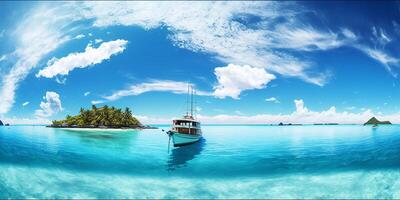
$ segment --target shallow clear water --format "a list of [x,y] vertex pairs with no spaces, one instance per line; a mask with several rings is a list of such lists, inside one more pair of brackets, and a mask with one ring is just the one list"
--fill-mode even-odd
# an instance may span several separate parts
[[[245,126],[203,126],[204,139],[200,143],[180,148],[173,148],[168,152],[168,138],[160,129],[150,130],[110,132],[92,131],[71,131],[47,128],[42,126],[20,126],[0,127],[0,198],[142,198],[334,198],[400,198],[400,125],[381,126],[376,129],[355,125],[331,126]],[[159,126],[165,130],[169,126]]]

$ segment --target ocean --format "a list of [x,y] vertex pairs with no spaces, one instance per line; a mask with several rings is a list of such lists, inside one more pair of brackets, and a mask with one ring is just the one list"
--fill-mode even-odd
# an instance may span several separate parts
[[337,198],[400,199],[400,125],[380,126],[374,130],[369,126],[356,125],[318,126],[306,125],[298,126],[238,125],[203,125],[203,138],[199,143],[182,147],[168,149],[168,136],[160,130],[169,129],[168,125],[158,125],[159,129],[112,131],[81,131],[54,129],[41,126],[18,126],[0,127],[0,198],[236,198]]

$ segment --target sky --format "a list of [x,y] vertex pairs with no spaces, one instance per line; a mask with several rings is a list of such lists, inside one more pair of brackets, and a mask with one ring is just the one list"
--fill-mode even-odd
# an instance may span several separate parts
[[373,116],[400,124],[400,96],[399,89],[400,57],[400,2],[341,2],[295,1],[283,2],[266,1],[256,2],[206,2],[24,2],[0,2],[0,119],[11,124],[46,124],[55,119],[62,119],[67,115],[78,114],[80,107],[89,108],[93,105],[102,106],[129,107],[140,121],[147,124],[170,123],[173,118],[182,116],[186,112],[187,87],[189,82],[196,90],[195,107],[197,118],[204,123],[242,123],[247,124],[280,123],[361,123]]

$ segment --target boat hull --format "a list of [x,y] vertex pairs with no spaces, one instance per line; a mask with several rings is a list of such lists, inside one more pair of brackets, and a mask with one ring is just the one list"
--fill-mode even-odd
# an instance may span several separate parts
[[199,135],[183,134],[176,132],[171,132],[173,133],[172,136],[171,135],[173,141],[174,147],[177,147],[191,144],[195,143],[199,141],[201,137],[201,135]]

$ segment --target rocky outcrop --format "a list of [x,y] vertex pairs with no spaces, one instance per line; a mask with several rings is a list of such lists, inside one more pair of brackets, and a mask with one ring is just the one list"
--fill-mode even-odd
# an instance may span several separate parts
[[363,124],[366,125],[370,125],[385,124],[393,124],[389,121],[380,121],[374,117],[373,117],[370,119],[365,123]]
[[0,119],[0,126],[3,126],[4,125],[2,121]]

